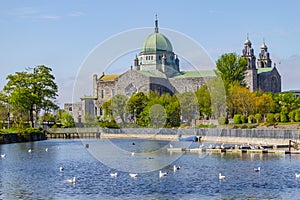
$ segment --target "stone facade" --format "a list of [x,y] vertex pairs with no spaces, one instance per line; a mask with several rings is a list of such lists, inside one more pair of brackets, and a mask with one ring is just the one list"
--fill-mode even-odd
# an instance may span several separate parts
[[245,42],[242,52],[242,57],[247,58],[247,71],[245,79],[248,88],[252,91],[260,90],[263,92],[270,92],[274,93],[281,92],[281,77],[276,67],[276,63],[272,68],[272,61],[270,58],[270,54],[266,45],[264,41],[260,48],[261,51],[257,60],[257,68],[256,65],[256,58],[254,54],[254,49],[252,48],[252,44],[248,37]]
[[[163,35],[159,33],[157,20],[156,18],[154,32],[147,37],[142,46],[141,52],[133,60],[134,66],[122,74],[103,74],[99,77],[95,74],[93,77],[93,97],[83,97],[80,103],[70,104],[65,104],[65,109],[73,115],[76,122],[80,122],[82,117],[87,113],[91,115],[102,116],[104,114],[101,108],[103,103],[107,101],[117,94],[125,95],[128,98],[137,92],[147,93],[150,91],[157,91],[159,94],[168,93],[172,94],[198,90],[204,84],[216,76],[213,71],[180,71],[178,56],[174,54],[171,42]],[[247,86],[251,91],[260,90],[264,92],[281,92],[281,77],[275,66],[272,69],[272,62],[266,45],[263,42],[257,63],[258,69],[256,66],[256,58],[251,42],[247,36],[242,53],[242,57],[246,58],[248,63],[247,67],[247,71],[245,79]]]

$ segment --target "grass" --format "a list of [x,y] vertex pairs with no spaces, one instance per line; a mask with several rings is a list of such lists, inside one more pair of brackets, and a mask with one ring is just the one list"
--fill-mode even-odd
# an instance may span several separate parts
[[0,129],[0,133],[7,133],[5,134],[10,133],[17,133],[17,130],[13,128],[9,128],[11,129]]

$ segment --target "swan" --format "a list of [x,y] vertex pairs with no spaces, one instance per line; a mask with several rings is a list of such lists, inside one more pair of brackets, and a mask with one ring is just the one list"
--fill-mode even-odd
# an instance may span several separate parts
[[164,177],[162,176],[167,176],[167,173],[165,172],[159,171],[159,178]]
[[6,156],[6,154],[1,154],[1,158],[5,158]]
[[222,176],[220,172],[219,174],[219,180],[227,179],[225,178],[227,177],[223,175]]
[[110,173],[110,176],[113,177],[117,177],[117,172],[113,173]]
[[59,167],[59,171],[61,172],[64,171],[64,167]]
[[180,166],[177,166],[175,165],[174,164],[173,169],[174,172],[180,169]]
[[298,178],[300,178],[300,174],[295,173],[295,177]]
[[129,176],[132,178],[136,178],[138,174],[134,173],[130,173]]
[[252,169],[256,172],[260,172],[261,168],[259,167],[257,168]]
[[76,177],[73,177],[73,179],[67,179],[67,183],[74,184],[76,183]]

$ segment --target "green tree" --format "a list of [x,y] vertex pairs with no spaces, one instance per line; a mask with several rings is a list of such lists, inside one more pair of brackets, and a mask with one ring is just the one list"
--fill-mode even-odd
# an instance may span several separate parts
[[245,86],[245,82],[244,81],[246,73],[247,67],[247,60],[244,58],[239,56],[235,53],[227,53],[229,54],[224,54],[217,60],[216,64],[217,72],[221,77],[224,82],[225,87],[227,90],[232,83],[237,83],[241,86]]
[[86,113],[83,117],[83,123],[85,127],[94,127],[99,125],[99,124],[96,117],[95,116],[88,113]]
[[[40,117],[39,116],[39,112],[42,110],[48,111],[52,109],[58,109],[57,105],[54,103],[57,96],[57,84],[54,82],[55,78],[51,73],[52,69],[43,65],[40,65],[32,69],[29,69],[25,72],[17,72],[14,74],[6,76],[8,81],[4,88],[4,92],[8,95],[8,103],[17,110],[21,113],[29,113],[29,119],[31,123],[31,127],[35,126],[34,125],[34,113],[36,118]],[[29,71],[32,70],[32,72]]]
[[119,94],[116,95],[110,99],[110,109],[113,116],[116,121],[117,121],[116,118],[120,118],[121,122],[124,123],[125,123],[125,118],[124,120],[126,109],[126,103],[127,99],[126,96]]
[[200,117],[205,116],[207,120],[211,115],[212,113],[211,103],[211,100],[210,93],[209,93],[207,85],[205,84],[200,87],[200,89],[195,92],[198,101],[199,115]]
[[63,127],[68,128],[75,127],[75,124],[73,116],[68,113],[64,110],[61,110],[59,114],[60,116],[61,123]]
[[199,115],[198,112],[198,104],[196,95],[192,92],[184,92],[186,93],[176,94],[178,100],[180,104],[182,121],[183,122],[188,124],[191,125],[193,119],[197,119],[195,118]]
[[126,105],[126,107],[129,113],[131,121],[135,121],[134,122],[138,121],[141,116],[140,115],[143,111],[146,106],[147,106],[148,100],[147,96],[142,92],[139,92],[134,94],[127,100]]

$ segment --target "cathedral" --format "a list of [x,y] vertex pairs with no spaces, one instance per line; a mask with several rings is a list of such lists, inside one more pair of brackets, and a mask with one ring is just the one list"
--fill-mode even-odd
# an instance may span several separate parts
[[[81,97],[81,102],[75,103],[66,103],[63,108],[68,112],[73,115],[75,122],[80,123],[83,116],[87,113],[91,115],[102,117],[103,113],[101,108],[102,104],[117,94],[121,94],[129,97],[137,92],[143,92],[147,94],[150,91],[157,91],[159,94],[168,93],[172,94],[198,90],[201,86],[211,79],[215,77],[215,71],[181,71],[179,57],[174,53],[172,45],[168,38],[159,32],[158,21],[156,18],[155,23],[154,32],[144,40],[140,53],[134,58],[133,63],[129,70],[121,74],[103,74],[99,77],[95,73],[93,76],[93,97]],[[261,47],[261,51],[257,60],[257,68],[256,65],[256,58],[250,41],[247,36],[242,53],[242,57],[246,58],[248,62],[246,78],[245,79],[247,86],[251,91],[260,90],[264,92],[281,92],[281,78],[276,66],[272,67],[272,63],[268,49],[264,42]]]

